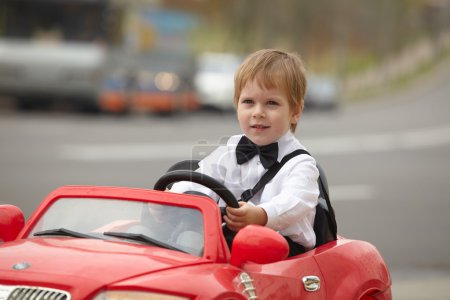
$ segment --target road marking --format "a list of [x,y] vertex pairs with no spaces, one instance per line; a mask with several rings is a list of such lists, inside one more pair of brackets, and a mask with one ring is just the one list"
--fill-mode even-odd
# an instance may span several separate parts
[[[90,161],[100,162],[104,161],[143,161],[148,160],[153,161],[163,159],[177,159],[181,160],[187,157],[191,157],[193,148],[191,144],[185,143],[171,143],[167,144],[128,144],[124,145],[120,144],[94,145],[65,145],[61,148],[60,155],[63,159],[89,162]],[[364,201],[374,199],[375,190],[373,186],[364,184],[356,185],[333,185],[329,187],[330,197],[335,201]]]
[[62,145],[59,150],[59,157],[66,160],[89,161],[97,161],[101,162],[108,161],[157,161],[163,159],[187,159],[191,157],[193,145],[190,143],[150,143],[146,144],[142,143],[143,144],[91,144],[89,145],[73,144]]
[[[383,152],[401,150],[410,150],[450,145],[450,125],[441,127],[413,130],[402,132],[385,133],[375,134],[343,135],[339,136],[315,138],[304,138],[302,141],[314,155],[345,155],[366,152]],[[165,143],[145,143],[111,144],[70,144],[62,145],[58,150],[58,157],[65,160],[86,161],[92,162],[95,161],[103,162],[108,161],[156,161],[164,159],[179,159],[198,158],[195,152],[199,147],[206,144],[197,144],[189,142],[169,142]]]
[[313,154],[320,155],[330,155],[351,154],[365,152],[383,152],[401,150],[412,150],[424,148],[429,148],[448,145],[450,144],[450,126],[441,126],[443,127],[428,128],[399,132],[372,134],[348,135],[344,135],[332,137],[316,138],[304,139],[304,143]]
[[375,190],[374,186],[365,184],[356,184],[354,185],[333,185],[329,187],[330,193],[330,198],[334,201],[332,202],[339,201],[354,201],[367,200],[371,200],[375,198]]

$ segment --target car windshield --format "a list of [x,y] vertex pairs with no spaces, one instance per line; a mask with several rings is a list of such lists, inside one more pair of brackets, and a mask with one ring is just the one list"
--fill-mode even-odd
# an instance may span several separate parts
[[59,198],[43,215],[30,233],[28,237],[52,235],[68,236],[80,238],[100,238],[110,240],[152,245],[185,252],[199,256],[203,254],[204,239],[203,220],[201,212],[195,209],[147,202],[113,199],[89,198]]

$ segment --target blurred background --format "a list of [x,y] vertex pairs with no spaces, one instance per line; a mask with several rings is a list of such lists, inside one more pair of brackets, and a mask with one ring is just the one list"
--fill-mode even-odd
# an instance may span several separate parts
[[52,189],[66,184],[115,185],[151,188],[154,182],[176,161],[192,157],[201,158],[228,136],[239,132],[232,104],[234,72],[247,54],[262,48],[276,48],[299,53],[306,64],[308,83],[306,107],[296,134],[326,170],[341,236],[370,241],[381,251],[392,270],[394,299],[450,299],[450,234],[450,119],[450,0],[319,0],[315,1],[283,0],[65,0],[0,0],[0,203],[10,203],[21,207],[27,218]]
[[336,2],[331,0],[311,1],[284,0],[275,2],[266,0],[239,1],[207,0],[75,0],[69,1],[47,0],[3,0],[0,5],[0,93],[20,109],[66,106],[83,111],[99,111],[117,114],[132,112],[171,113],[177,111],[192,111],[200,108],[231,109],[232,79],[236,68],[247,53],[263,48],[279,48],[300,53],[307,65],[309,80],[307,107],[333,110],[343,101],[351,101],[399,84],[423,71],[449,52],[450,44],[448,0],[400,0],[364,1],[348,0]]

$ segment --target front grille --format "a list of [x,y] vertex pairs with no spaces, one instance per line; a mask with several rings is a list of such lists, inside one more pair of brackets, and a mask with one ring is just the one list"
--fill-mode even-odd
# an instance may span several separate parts
[[[8,295],[4,298],[0,297],[0,299],[13,300],[70,300],[71,298],[69,293],[61,290],[52,289],[39,287],[16,286],[14,287],[9,287],[9,291]],[[1,287],[5,288],[5,286],[0,286]]]

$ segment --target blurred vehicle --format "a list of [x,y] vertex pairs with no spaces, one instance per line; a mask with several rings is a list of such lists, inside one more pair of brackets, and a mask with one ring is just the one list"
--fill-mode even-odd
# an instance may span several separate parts
[[202,107],[219,109],[220,110],[233,110],[234,84],[234,76],[236,71],[243,59],[241,56],[230,53],[217,53],[207,52],[199,55],[197,59],[197,70],[194,81],[196,89],[199,95],[199,100]]
[[1,0],[0,5],[0,22],[1,26],[0,43],[0,94],[15,97],[20,107],[26,108],[51,104],[57,101],[65,101],[73,103],[80,107],[91,108],[95,105],[98,89],[101,82],[102,71],[106,56],[104,44],[110,39],[111,34],[106,13],[107,7],[107,1],[85,1],[75,0],[66,5],[64,1],[32,0]]
[[133,85],[134,80],[132,74],[123,68],[118,68],[113,71],[111,71],[105,76],[99,96],[99,105],[100,109],[106,112],[115,113],[123,113],[127,112],[129,105],[128,106],[129,98],[129,92]]
[[113,113],[139,112],[144,113],[169,113],[177,111],[189,111],[196,110],[199,105],[198,99],[192,81],[194,70],[194,60],[192,56],[184,53],[170,52],[158,52],[154,51],[146,54],[139,54],[127,59],[126,57],[116,58],[115,70],[112,70],[105,79],[99,99],[99,105],[101,110],[106,112]]
[[[0,8],[0,95],[13,97],[21,108],[42,107],[51,104],[59,103],[91,110],[122,111],[122,106],[133,104],[140,109],[146,109],[150,111],[165,111],[186,107],[191,108],[195,107],[195,96],[192,92],[193,71],[189,73],[184,71],[188,61],[183,58],[188,56],[190,41],[187,33],[195,24],[195,18],[188,14],[159,9],[156,4],[109,0],[76,0],[66,1],[44,0],[1,0]],[[151,53],[171,53],[177,50],[177,56],[168,57],[158,56]],[[131,63],[134,59],[133,64],[124,66],[123,61]]]
[[338,78],[331,75],[317,74],[307,74],[307,78],[308,82],[307,91],[305,99],[305,108],[309,109],[332,110],[338,107],[341,96],[341,86]]

